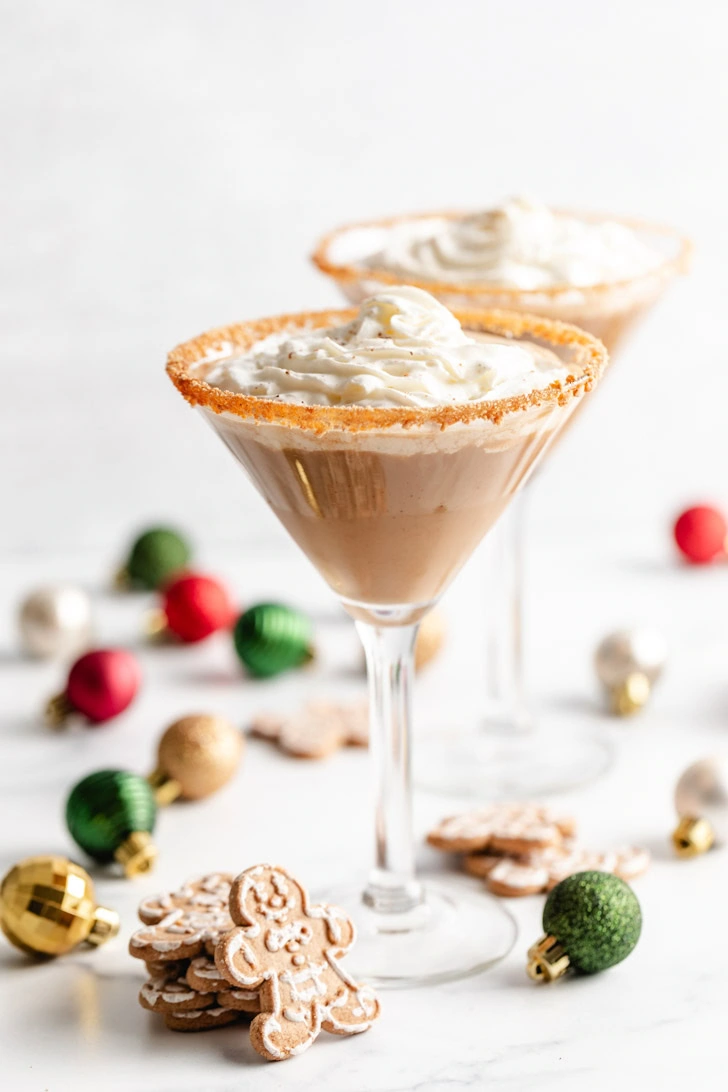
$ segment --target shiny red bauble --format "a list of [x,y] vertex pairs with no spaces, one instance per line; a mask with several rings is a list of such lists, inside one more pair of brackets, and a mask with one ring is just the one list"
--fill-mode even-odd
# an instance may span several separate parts
[[65,694],[68,705],[95,723],[104,722],[120,714],[131,704],[141,684],[141,669],[135,657],[126,649],[100,649],[84,654],[74,663],[69,673]]
[[707,564],[725,555],[728,535],[728,525],[723,514],[714,507],[702,505],[689,508],[678,517],[674,527],[674,537],[679,550],[688,561],[694,564]]
[[172,580],[164,589],[162,595],[162,606],[168,630],[182,641],[188,643],[201,641],[217,631],[230,626],[234,619],[235,611],[227,589],[218,581],[209,576],[193,573],[186,573]]

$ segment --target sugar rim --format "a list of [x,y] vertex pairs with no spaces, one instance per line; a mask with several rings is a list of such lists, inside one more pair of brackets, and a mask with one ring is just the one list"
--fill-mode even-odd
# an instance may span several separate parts
[[394,427],[409,428],[425,425],[436,425],[442,429],[454,424],[482,420],[498,423],[508,414],[542,405],[565,403],[568,397],[589,391],[608,363],[607,350],[598,339],[572,325],[523,313],[494,310],[455,310],[454,314],[466,330],[508,337],[531,335],[555,346],[572,349],[576,373],[540,389],[503,399],[474,401],[428,408],[302,405],[257,397],[215,388],[193,372],[198,365],[210,365],[247,349],[271,334],[291,330],[313,329],[349,323],[358,313],[358,308],[277,315],[212,329],[175,347],[167,356],[166,372],[186,400],[192,405],[257,421],[289,426],[319,434],[331,430],[364,431]]
[[311,257],[312,262],[325,274],[341,282],[348,282],[366,279],[387,285],[408,284],[424,289],[435,295],[456,294],[472,297],[487,295],[498,296],[505,307],[517,300],[534,301],[543,298],[556,299],[563,295],[577,292],[588,298],[601,296],[616,289],[633,287],[656,276],[676,275],[688,272],[693,249],[691,240],[671,227],[635,218],[553,208],[555,215],[573,217],[589,223],[615,222],[636,232],[647,232],[671,239],[679,245],[675,254],[665,259],[648,271],[624,279],[607,281],[593,285],[581,286],[564,283],[530,289],[515,288],[490,281],[439,281],[435,279],[404,277],[383,268],[370,267],[354,262],[334,262],[328,255],[334,242],[346,233],[357,229],[378,228],[391,228],[399,224],[437,218],[452,220],[463,218],[470,214],[461,210],[431,211],[349,223],[334,229],[322,237]]

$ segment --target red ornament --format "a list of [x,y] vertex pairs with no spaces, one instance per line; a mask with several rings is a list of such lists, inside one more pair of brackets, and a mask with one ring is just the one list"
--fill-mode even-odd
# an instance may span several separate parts
[[190,643],[201,641],[217,631],[231,625],[235,612],[227,589],[218,581],[208,576],[192,573],[186,573],[172,580],[164,589],[162,606],[168,629],[183,642]]
[[93,722],[100,723],[119,715],[132,703],[141,683],[141,671],[137,660],[129,651],[122,649],[103,649],[86,653],[73,664],[69,674],[64,697],[71,710],[80,712]]
[[686,559],[693,564],[705,564],[725,555],[728,535],[728,525],[722,513],[712,506],[694,506],[684,511],[677,520],[674,526],[674,538],[679,549]]

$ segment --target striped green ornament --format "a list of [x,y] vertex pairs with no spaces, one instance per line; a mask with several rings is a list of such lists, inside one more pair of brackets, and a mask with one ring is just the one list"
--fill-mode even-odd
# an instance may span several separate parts
[[83,851],[98,862],[105,863],[115,860],[121,863],[129,877],[150,870],[156,858],[156,850],[150,837],[156,823],[157,807],[152,788],[146,779],[131,772],[120,770],[102,770],[89,775],[75,785],[67,799],[65,817],[70,834]]
[[278,603],[260,603],[243,612],[238,619],[233,632],[235,648],[238,656],[249,673],[257,678],[269,678],[309,662],[313,658],[312,640],[313,627],[309,618],[298,611]]

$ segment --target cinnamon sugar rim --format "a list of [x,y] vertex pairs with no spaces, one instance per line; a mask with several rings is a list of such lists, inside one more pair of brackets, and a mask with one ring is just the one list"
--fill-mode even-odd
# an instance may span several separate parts
[[262,422],[281,424],[318,433],[334,430],[362,431],[395,427],[409,428],[420,425],[436,425],[443,429],[452,424],[488,419],[497,424],[507,414],[547,404],[564,404],[567,398],[589,390],[607,364],[607,351],[599,340],[571,325],[522,313],[502,311],[455,310],[454,314],[465,328],[472,332],[490,333],[507,337],[531,336],[572,351],[575,374],[541,389],[499,400],[483,400],[425,408],[303,405],[256,397],[220,389],[193,373],[200,364],[209,366],[251,347],[271,334],[296,329],[309,329],[346,324],[358,314],[357,308],[278,315],[213,329],[179,345],[168,354],[166,371],[177,388],[191,405]]
[[[577,291],[586,295],[601,295],[616,289],[633,287],[655,276],[670,273],[678,274],[687,272],[693,248],[691,240],[670,227],[634,218],[552,209],[557,216],[572,216],[588,223],[615,222],[636,232],[647,232],[670,239],[679,244],[677,253],[664,259],[650,270],[624,279],[607,281],[592,285],[578,286],[564,282],[540,288],[524,289],[506,286],[492,281],[441,281],[434,279],[406,277],[406,283],[426,290],[433,294],[458,293],[465,296],[498,295],[506,306],[514,298],[535,300],[544,297],[554,298]],[[349,223],[334,229],[322,237],[311,257],[312,262],[324,273],[340,281],[348,282],[365,278],[387,285],[405,284],[403,277],[384,268],[370,267],[358,262],[333,262],[328,254],[333,243],[348,231],[372,228],[391,228],[399,224],[431,219],[459,220],[470,214],[462,211],[447,210],[413,214],[406,214],[372,220]]]

